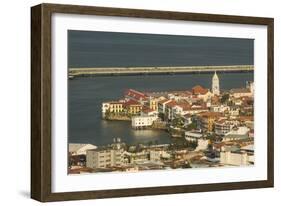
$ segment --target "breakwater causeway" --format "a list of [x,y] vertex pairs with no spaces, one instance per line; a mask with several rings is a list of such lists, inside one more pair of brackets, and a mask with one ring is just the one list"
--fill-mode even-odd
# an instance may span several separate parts
[[208,73],[216,71],[220,73],[246,72],[253,71],[255,67],[252,65],[232,65],[228,66],[188,66],[166,67],[117,67],[107,68],[109,67],[103,68],[69,68],[69,74],[71,77],[80,76],[99,76],[122,75],[130,75],[157,74],[185,74]]

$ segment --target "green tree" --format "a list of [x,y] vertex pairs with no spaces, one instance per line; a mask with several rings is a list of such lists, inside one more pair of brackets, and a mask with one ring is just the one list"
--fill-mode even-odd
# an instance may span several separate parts
[[191,124],[187,125],[186,129],[189,131],[197,128],[197,126],[196,122],[192,122]]
[[220,100],[221,103],[225,103],[229,101],[229,94],[227,93],[223,95]]

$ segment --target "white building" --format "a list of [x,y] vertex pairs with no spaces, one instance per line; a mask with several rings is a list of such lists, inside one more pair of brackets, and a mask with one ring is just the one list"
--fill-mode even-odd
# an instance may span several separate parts
[[214,125],[215,127],[215,133],[218,135],[224,135],[231,131],[233,128],[239,124],[239,121],[235,120],[229,120],[221,119],[217,121],[216,121]]
[[252,94],[253,96],[254,92],[254,82],[250,81],[247,81],[246,84],[246,88],[248,88]]
[[106,103],[102,103],[102,112],[103,114],[106,113],[106,112],[109,108],[110,107],[110,103],[104,102]]
[[235,98],[248,97],[252,97],[253,95],[253,93],[252,93],[250,88],[234,88],[236,89],[231,89],[230,92],[231,96]]
[[212,112],[216,112],[223,113],[230,110],[230,107],[225,105],[213,105],[210,107],[210,111]]
[[170,154],[163,150],[152,150],[149,152],[150,160],[150,161],[155,162],[159,162],[163,156],[164,159],[165,158],[170,158]]
[[165,113],[166,108],[166,104],[167,104],[173,100],[170,99],[165,99],[158,102],[158,112],[161,113]]
[[236,166],[242,166],[249,165],[248,160],[248,156],[246,152],[238,152],[222,151],[224,152],[220,152],[220,163],[227,165]]
[[219,79],[216,73],[217,72],[215,72],[212,79],[212,93],[215,95],[220,95],[220,90]]
[[151,126],[156,119],[157,121],[158,117],[154,115],[152,116],[133,116],[131,120],[131,124],[133,128],[139,128]]
[[231,131],[225,134],[225,136],[224,136],[222,141],[224,142],[228,141],[232,141],[244,139],[248,138],[248,134],[250,130],[248,127],[234,127]]
[[229,115],[232,116],[238,116],[240,112],[240,111],[239,107],[231,107],[229,111]]
[[205,102],[207,102],[213,95],[213,93],[208,90],[205,94],[199,94],[198,93],[197,98],[201,99]]
[[203,134],[200,133],[187,131],[186,133],[185,131],[185,138],[187,141],[196,142],[201,138],[203,137]]
[[198,139],[197,144],[198,144],[195,150],[196,151],[202,151],[207,149],[209,144],[209,140],[205,139]]
[[231,151],[226,148],[222,147],[222,151],[220,153],[220,163],[227,165],[236,166],[244,166],[248,165],[253,164],[254,160],[254,156],[253,153],[249,153],[245,151]]

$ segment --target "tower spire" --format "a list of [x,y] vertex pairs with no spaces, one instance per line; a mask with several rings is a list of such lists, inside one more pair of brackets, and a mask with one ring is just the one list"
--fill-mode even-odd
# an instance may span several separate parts
[[215,95],[219,95],[220,93],[219,78],[216,72],[216,70],[215,70],[212,80],[212,93]]

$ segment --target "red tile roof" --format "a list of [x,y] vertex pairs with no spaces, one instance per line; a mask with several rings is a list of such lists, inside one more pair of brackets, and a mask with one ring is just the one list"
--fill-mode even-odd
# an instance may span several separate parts
[[223,116],[222,115],[222,114],[218,112],[205,112],[198,114],[203,117],[214,117],[212,118],[217,117]]
[[157,103],[162,104],[166,102],[171,101],[168,99],[164,99],[160,101]]
[[124,104],[125,108],[127,106],[137,105],[141,106],[142,105],[138,102],[132,99],[131,99],[126,102]]
[[173,100],[165,105],[168,107],[172,107],[177,105],[177,102]]
[[155,111],[155,110],[145,107],[142,109],[142,112],[147,113]]
[[200,94],[204,94],[203,95],[207,93],[208,91],[208,89],[201,87],[203,86],[198,85],[192,88],[192,93],[196,95]]
[[128,96],[138,100],[145,99],[147,97],[144,93],[131,89],[129,89],[125,91],[125,96]]

